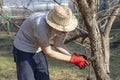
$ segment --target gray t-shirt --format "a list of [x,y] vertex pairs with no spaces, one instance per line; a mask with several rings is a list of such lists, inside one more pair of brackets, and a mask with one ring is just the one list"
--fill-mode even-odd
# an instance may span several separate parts
[[50,32],[48,24],[47,24],[45,19],[46,13],[45,11],[44,16],[42,15],[41,17],[41,15],[39,12],[37,13],[32,14],[29,18],[26,19],[21,26],[17,34],[16,35],[14,42],[14,46],[18,49],[23,51],[26,52],[34,53],[38,51],[38,47],[40,52],[40,50],[41,50],[39,46],[36,41],[36,38],[41,38],[39,39],[48,40],[49,42],[50,36]]

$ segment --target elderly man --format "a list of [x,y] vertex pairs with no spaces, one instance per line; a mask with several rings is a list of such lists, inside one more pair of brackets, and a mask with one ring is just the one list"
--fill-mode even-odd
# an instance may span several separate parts
[[[40,12],[32,14],[31,16],[24,21],[19,30],[14,41],[14,56],[16,64],[18,80],[50,80],[49,75],[49,73],[47,63],[45,56],[46,56],[59,60],[67,62],[74,64],[79,67],[82,68],[86,67],[88,65],[88,61],[83,57],[85,56],[74,54],[74,53],[72,54],[64,48],[63,39],[65,34],[73,30],[77,27],[78,23],[77,19],[76,18],[72,13],[72,12],[68,7],[61,5],[60,5],[53,9],[43,16],[42,16],[38,13]],[[57,50],[52,49],[50,44],[49,43],[52,39],[54,42],[54,48]]]

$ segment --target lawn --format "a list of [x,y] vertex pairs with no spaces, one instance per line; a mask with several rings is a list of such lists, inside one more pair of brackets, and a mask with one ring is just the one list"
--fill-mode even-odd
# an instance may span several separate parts
[[[49,58],[47,58],[49,66],[49,68],[50,76],[51,80],[85,80],[85,79],[89,74],[88,69],[89,71],[89,67],[88,67],[84,69],[80,69],[77,67],[69,63],[59,61]],[[13,59],[12,50],[12,44],[11,46],[10,42],[6,41],[4,43],[3,39],[1,42],[0,40],[0,80],[17,80],[16,77],[16,69],[15,64]],[[119,80],[120,78],[120,68],[119,70],[120,66],[120,45],[119,45],[115,48],[111,48],[111,49],[110,70],[111,71],[110,75],[112,79],[113,80]],[[82,52],[83,54],[83,51],[81,47],[82,46],[80,46],[73,42],[71,42],[66,45],[66,46],[71,48],[71,50],[73,50],[77,52]],[[92,77],[94,76],[92,75],[91,75]],[[93,71],[92,72],[93,74]]]
[[[59,61],[49,58],[47,58],[49,67],[50,76],[51,80],[76,80],[83,79],[86,75],[85,69],[83,70],[81,70],[77,67],[69,63]],[[5,45],[0,45],[1,46],[0,49],[1,47],[0,52],[0,80],[16,80],[16,69],[15,64],[13,58],[12,50],[12,46],[8,44],[7,43],[9,42],[4,42],[4,44]],[[71,44],[67,45],[67,46],[71,46],[69,45]],[[3,42],[1,43],[2,44],[3,44]],[[71,45],[73,45],[72,43]]]

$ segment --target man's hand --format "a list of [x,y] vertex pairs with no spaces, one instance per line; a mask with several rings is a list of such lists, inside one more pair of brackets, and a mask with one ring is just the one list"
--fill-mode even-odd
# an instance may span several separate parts
[[86,67],[88,64],[89,66],[89,64],[86,57],[84,56],[86,55],[78,55],[75,53],[73,54],[72,55],[72,56],[70,60],[70,63],[74,64],[81,68],[81,69]]

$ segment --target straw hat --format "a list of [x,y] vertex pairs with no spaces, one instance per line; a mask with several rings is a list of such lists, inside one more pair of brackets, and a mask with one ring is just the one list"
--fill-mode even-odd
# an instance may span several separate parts
[[46,20],[48,24],[49,25],[53,28],[60,31],[68,32],[73,30],[77,27],[78,23],[78,22],[75,16],[73,15],[71,10],[67,7],[63,5],[60,5],[50,11],[47,15],[46,18]]

